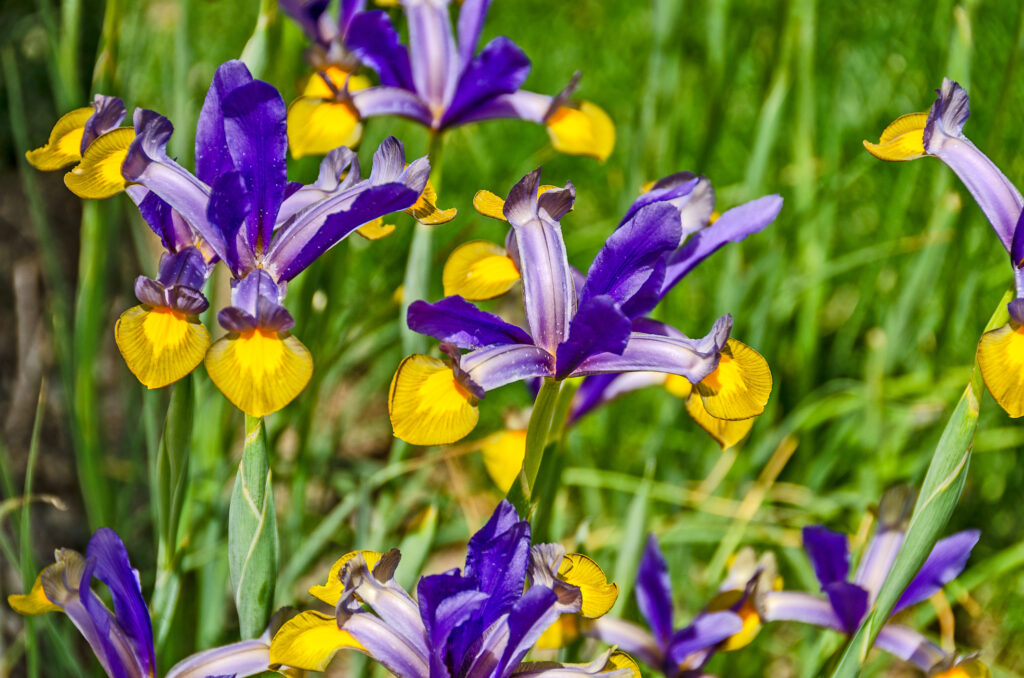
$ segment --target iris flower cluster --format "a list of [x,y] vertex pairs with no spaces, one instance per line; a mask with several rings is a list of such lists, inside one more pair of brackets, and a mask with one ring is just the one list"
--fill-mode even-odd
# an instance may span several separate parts
[[[324,158],[317,181],[310,186],[288,181],[286,173],[286,109],[278,91],[266,82],[254,79],[241,61],[230,61],[219,67],[203,104],[196,135],[196,173],[189,172],[168,156],[166,147],[174,128],[169,120],[153,111],[137,109],[131,127],[118,127],[126,112],[121,100],[97,95],[94,105],[65,115],[56,125],[46,146],[28,153],[29,162],[42,169],[57,169],[78,163],[66,176],[66,185],[83,198],[105,198],[126,190],[165,248],[156,280],[140,276],[135,289],[140,305],[126,311],[116,325],[115,338],[128,367],[148,388],[159,388],[186,376],[204,360],[210,377],[229,400],[251,416],[262,416],[285,406],[304,388],[312,373],[312,358],[303,344],[290,333],[295,321],[282,304],[288,282],[341,240],[361,228],[371,228],[385,214],[405,210],[422,219],[438,218],[433,192],[426,189],[430,163],[423,157],[406,166],[402,144],[390,137],[377,149],[371,174],[363,179],[355,153],[341,146]],[[218,312],[218,320],[228,334],[214,343],[197,316],[210,305],[201,290],[216,262],[223,261],[231,273],[232,303]]]
[[[314,44],[307,54],[317,74],[310,78],[303,93],[290,107],[288,121],[292,155],[320,154],[333,147],[358,142],[364,119],[385,115],[401,116],[419,123],[436,133],[469,123],[500,118],[516,118],[545,125],[554,148],[563,153],[589,155],[604,161],[614,148],[614,125],[603,109],[587,101],[575,102],[570,99],[579,81],[576,75],[561,93],[553,97],[521,89],[531,69],[530,58],[508,37],[498,36],[476,51],[491,0],[467,0],[461,3],[454,32],[449,17],[449,0],[402,0],[409,31],[409,45],[403,44],[388,15],[382,10],[364,11],[365,0],[341,0],[337,21],[330,20],[327,0],[281,0],[281,7],[300,24]],[[365,77],[354,73],[360,62],[375,71],[381,84],[372,87]]]

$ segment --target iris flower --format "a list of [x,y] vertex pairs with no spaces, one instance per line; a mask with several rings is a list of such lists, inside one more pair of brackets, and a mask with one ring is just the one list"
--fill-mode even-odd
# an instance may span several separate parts
[[569,100],[579,79],[574,77],[563,92],[553,97],[520,89],[530,72],[530,60],[516,44],[503,35],[492,40],[477,54],[477,46],[491,0],[466,0],[461,6],[454,33],[450,22],[448,0],[402,0],[409,30],[409,46],[403,45],[387,14],[381,10],[362,12],[362,2],[342,2],[337,31],[324,17],[327,2],[284,4],[320,45],[328,38],[331,45],[337,43],[378,74],[380,85],[368,87],[344,65],[322,68],[305,93],[293,106],[289,121],[293,155],[316,153],[321,145],[357,136],[361,120],[380,115],[397,115],[414,120],[436,132],[472,122],[500,118],[517,118],[545,125],[554,148],[562,153],[589,155],[604,161],[614,148],[614,125],[605,112],[593,103]]
[[[879,503],[877,528],[851,580],[850,576],[850,554],[847,536],[818,525],[805,527],[803,531],[804,549],[821,585],[822,595],[790,591],[768,591],[757,601],[764,621],[796,621],[834,630],[849,635],[855,633],[875,602],[880,589],[891,569],[904,538],[913,498],[905,490],[888,491]],[[934,595],[961,573],[980,534],[976,529],[958,533],[938,541],[919,571],[903,593],[893,610],[895,614]],[[883,627],[876,640],[875,646],[929,671],[948,658],[946,653],[911,628],[890,622]],[[951,678],[958,673],[944,673]]]
[[993,397],[1012,418],[1024,416],[1024,322],[1024,202],[1018,190],[989,158],[962,133],[970,112],[968,95],[960,85],[947,78],[937,92],[938,96],[929,111],[902,115],[884,130],[878,144],[863,141],[866,149],[881,160],[904,161],[932,155],[951,168],[965,185],[992,226],[1009,255],[1014,277],[1016,298],[1008,304],[1009,323],[983,334],[978,344],[977,359],[986,386]]
[[647,624],[647,629],[630,622],[606,616],[591,622],[587,633],[634,655],[642,661],[658,669],[668,678],[685,678],[705,675],[701,670],[717,650],[728,651],[738,649],[750,643],[758,633],[761,623],[753,604],[756,592],[774,585],[776,571],[773,557],[768,553],[759,562],[751,549],[745,549],[739,553],[730,568],[729,575],[707,607],[687,625],[677,630],[674,621],[672,585],[667,565],[654,535],[650,535],[637,573],[636,596],[639,609]]
[[732,318],[721,316],[707,336],[694,340],[661,323],[634,320],[638,311],[653,307],[666,270],[667,260],[680,243],[682,226],[676,208],[668,204],[642,204],[629,214],[595,258],[586,278],[576,284],[567,260],[559,219],[571,209],[576,191],[571,184],[539,194],[540,169],[518,181],[503,204],[502,213],[513,228],[509,243],[522,276],[525,314],[529,331],[477,308],[460,296],[449,296],[434,304],[419,300],[410,306],[407,323],[412,330],[441,340],[448,363],[423,355],[411,355],[401,362],[390,387],[389,408],[395,436],[413,444],[446,444],[461,439],[475,427],[478,417],[477,403],[490,390],[525,378],[559,379],[597,374],[654,371],[678,375],[695,384],[714,372],[728,340]]
[[[35,615],[51,612],[64,612],[87,641],[110,678],[152,678],[157,672],[150,613],[142,596],[138,573],[130,564],[125,546],[117,533],[107,527],[95,531],[88,544],[85,556],[69,549],[58,549],[55,553],[56,562],[40,572],[29,594],[8,596],[8,602],[15,611],[23,615]],[[198,678],[217,675],[251,676],[267,670],[269,663],[269,635],[197,653],[178,663],[166,674],[166,678]],[[107,586],[114,606],[113,613],[91,588],[95,578]]]
[[332,607],[333,614],[305,611],[282,626],[271,642],[271,663],[322,671],[341,648],[362,651],[400,678],[506,678],[513,676],[607,675],[611,678],[639,677],[635,663],[624,653],[605,653],[589,664],[527,663],[522,660],[544,631],[565,611],[597,616],[607,611],[616,599],[617,589],[591,560],[579,554],[568,554],[557,544],[530,545],[530,528],[504,500],[484,527],[469,540],[465,568],[420,578],[415,601],[392,578],[401,556],[396,549],[383,554],[363,550],[348,554],[335,563],[324,585],[311,588],[310,593]]

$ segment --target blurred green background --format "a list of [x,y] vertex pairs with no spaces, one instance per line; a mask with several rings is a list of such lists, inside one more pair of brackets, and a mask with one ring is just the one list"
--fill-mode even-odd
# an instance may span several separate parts
[[[759,350],[771,364],[776,388],[749,440],[725,454],[686,415],[682,403],[658,388],[633,394],[586,418],[571,434],[554,535],[590,553],[620,583],[628,616],[637,614],[629,589],[645,528],[658,533],[672,569],[679,620],[695,615],[718,585],[730,554],[743,543],[776,551],[788,586],[817,589],[799,546],[799,529],[816,521],[866,539],[866,510],[890,484],[919,484],[945,420],[969,378],[977,337],[1011,280],[1005,254],[977,206],[949,170],[936,161],[884,164],[862,150],[898,114],[927,109],[944,75],[956,79],[970,91],[973,114],[965,132],[1015,181],[1024,176],[1023,79],[1024,5],[997,0],[956,2],[655,0],[651,2],[496,0],[483,36],[509,35],[534,61],[526,88],[554,95],[577,69],[584,73],[578,96],[598,102],[617,123],[617,147],[606,163],[554,154],[542,128],[515,121],[485,123],[449,134],[440,203],[460,209],[458,219],[436,229],[433,299],[441,297],[440,268],[452,247],[473,237],[502,242],[503,225],[475,215],[470,199],[482,187],[503,195],[525,172],[544,164],[544,182],[577,185],[576,210],[562,221],[571,262],[584,269],[645,181],[689,169],[712,179],[721,210],[770,192],[785,196],[783,213],[768,230],[719,252],[686,279],[658,309],[658,317],[699,336],[724,312],[735,314],[735,336]],[[107,523],[121,532],[150,592],[156,555],[151,526],[148,471],[166,408],[166,393],[145,391],[125,368],[113,342],[113,322],[133,303],[134,276],[154,273],[159,247],[124,196],[85,207],[63,187],[60,174],[42,175],[23,164],[24,150],[42,144],[57,117],[101,91],[168,115],[177,127],[171,150],[190,168],[195,120],[216,65],[241,54],[290,101],[309,72],[302,55],[306,40],[294,23],[270,10],[254,38],[261,3],[251,0],[6,1],[0,9],[3,71],[0,92],[0,382],[3,564],[0,591],[17,593],[58,545],[82,549],[93,528]],[[412,231],[410,218],[399,214],[397,233],[379,243],[350,238],[291,284],[287,302],[317,363],[313,382],[291,406],[268,418],[281,538],[280,604],[311,605],[305,590],[346,550],[403,546],[403,578],[456,563],[466,538],[488,516],[498,497],[470,443],[425,450],[393,446],[386,411],[387,384],[400,358],[395,300]],[[959,647],[981,650],[996,676],[1024,675],[1024,537],[1019,526],[1024,469],[1016,463],[1024,432],[986,394],[968,484],[949,530],[980,527],[983,536],[961,580],[947,588]],[[164,668],[196,649],[236,638],[226,561],[226,508],[241,446],[242,419],[198,369],[194,377],[197,393],[191,488],[182,531],[182,598],[157,652]],[[840,641],[833,633],[782,625],[768,628],[742,653],[717,656],[708,671],[723,676],[816,676]],[[84,652],[64,619],[24,622],[0,605],[1,674],[21,675],[41,656],[73,676]],[[360,152],[366,168],[379,139],[396,134],[413,157],[426,153],[426,133],[409,122],[380,118],[369,121]],[[487,397],[472,441],[501,428],[504,414],[530,404],[526,389],[513,385]],[[904,616],[936,639],[951,630],[928,604]],[[884,656],[868,668],[869,675],[915,675]],[[313,180],[318,159],[291,162],[291,179]],[[27,513],[19,508],[28,469],[31,493],[47,495]],[[228,282],[217,277],[212,296],[225,300]],[[346,658],[335,665],[352,672],[360,662]],[[86,517],[82,487],[93,497]]]

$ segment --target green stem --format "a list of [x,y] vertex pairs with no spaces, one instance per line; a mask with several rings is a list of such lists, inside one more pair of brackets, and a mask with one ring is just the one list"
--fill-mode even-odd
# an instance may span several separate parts
[[571,379],[564,382],[558,394],[554,407],[547,439],[552,449],[545,457],[540,467],[539,480],[533,489],[537,496],[536,507],[531,522],[535,542],[557,541],[552,528],[552,520],[554,516],[554,506],[561,483],[563,469],[565,464],[566,433],[568,429],[568,417],[573,399],[582,381],[581,379]]
[[526,446],[524,460],[518,483],[513,483],[508,497],[522,517],[528,515],[536,481],[552,427],[563,382],[552,378],[544,378],[534,404],[527,429]]

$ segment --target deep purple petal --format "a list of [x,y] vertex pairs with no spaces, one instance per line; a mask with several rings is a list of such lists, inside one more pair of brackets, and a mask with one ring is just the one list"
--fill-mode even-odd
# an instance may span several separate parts
[[581,303],[571,322],[567,339],[558,346],[556,352],[556,379],[564,379],[586,359],[591,356],[602,353],[622,354],[629,341],[632,325],[631,321],[621,310],[615,299],[607,294],[587,298]]
[[867,591],[859,586],[845,581],[838,580],[822,587],[845,632],[852,635],[858,628],[867,611],[869,595]]
[[820,525],[805,526],[802,531],[803,539],[803,547],[813,567],[818,580],[823,588],[835,582],[845,582],[848,576],[850,563],[850,557],[846,535],[832,531]]
[[190,315],[197,315],[205,311],[209,308],[209,302],[199,289],[181,285],[176,285],[167,289],[166,293],[166,297],[168,301],[168,307],[176,311]]
[[207,209],[207,220],[220,232],[225,244],[225,261],[236,278],[241,278],[256,265],[255,254],[246,242],[246,233],[241,229],[248,217],[253,213],[252,194],[245,184],[245,180],[241,174],[232,170],[218,177],[212,188]]
[[462,356],[461,367],[473,381],[486,392],[510,383],[534,377],[543,377],[554,376],[554,357],[545,350],[533,345],[517,344],[508,344],[479,349]]
[[454,652],[449,660],[449,639],[458,627],[474,619],[488,601],[488,594],[477,589],[476,579],[459,575],[457,571],[422,577],[417,585],[417,598],[421,616],[426,630],[431,676],[435,678],[451,675],[450,666],[459,667],[464,657]]
[[83,154],[95,139],[120,125],[126,116],[126,107],[121,98],[99,94],[95,94],[93,103],[94,111],[85,123],[79,151]]
[[670,664],[677,667],[690,658],[686,668],[696,669],[703,665],[710,657],[711,653],[701,657],[699,661],[694,661],[692,655],[712,648],[743,629],[743,623],[739,616],[732,612],[724,611],[698,615],[690,625],[673,634],[669,641],[665,657],[666,668]]
[[633,372],[621,374],[601,374],[585,377],[574,397],[569,417],[569,423],[574,422],[598,407],[620,396],[633,391],[665,383],[665,374],[653,372]]
[[980,537],[980,532],[976,530],[968,530],[940,540],[936,543],[921,569],[905,590],[894,609],[893,614],[928,598],[941,590],[943,586],[954,579],[962,572],[973,549]]
[[500,95],[515,92],[524,82],[530,71],[530,60],[520,48],[507,37],[499,36],[487,44],[480,54],[471,61],[461,75],[453,98],[445,113],[441,123],[443,127],[457,124],[460,117],[481,104]]
[[648,538],[642,558],[637,571],[635,593],[639,609],[662,649],[666,649],[673,634],[673,613],[672,588],[668,568],[655,536],[651,534]]
[[235,169],[225,137],[223,103],[226,97],[234,90],[252,81],[252,76],[245,65],[240,60],[230,60],[218,67],[207,93],[198,119],[195,141],[195,160],[196,174],[204,183],[211,184],[222,174]]
[[420,300],[411,304],[408,310],[407,320],[409,328],[416,332],[452,343],[462,349],[475,349],[500,344],[532,344],[532,340],[527,333],[518,327],[506,322],[496,315],[479,310],[476,306],[459,296],[451,296],[433,304]]
[[340,9],[338,19],[338,28],[343,38],[347,37],[351,24],[355,17],[365,10],[365,0],[340,0]]
[[240,333],[257,328],[257,322],[255,317],[242,309],[232,306],[228,306],[220,310],[217,315],[218,322],[226,331]]
[[240,280],[232,280],[232,306],[242,310],[254,318],[259,318],[260,304],[261,299],[274,304],[279,304],[285,293],[269,273],[262,269],[255,269]]
[[1010,254],[1012,264],[1016,267],[1020,267],[1024,262],[1024,211],[1023,209],[1014,228]]
[[405,46],[400,42],[399,37],[386,13],[380,9],[359,14],[351,21],[346,42],[346,46],[365,64],[377,72],[382,85],[414,91],[414,86],[410,68],[409,55]]
[[157,281],[167,288],[181,285],[198,290],[202,288],[212,268],[207,263],[201,252],[194,247],[188,247],[176,253],[165,253],[161,258]]
[[542,586],[532,586],[516,602],[508,616],[509,640],[500,663],[493,675],[494,678],[506,678],[513,673],[527,653],[536,643],[540,636],[561,616],[557,606],[557,595],[549,588]]
[[154,193],[142,188],[145,197],[137,203],[140,214],[153,231],[160,237],[161,243],[166,250],[173,252],[193,244],[194,238],[191,230],[179,214],[172,209],[169,204]]
[[278,0],[279,7],[288,15],[299,24],[308,37],[323,45],[329,43],[333,36],[326,29],[332,25],[329,21],[324,21],[327,9],[330,4],[330,0]]
[[157,282],[145,276],[138,276],[135,281],[134,290],[136,297],[141,303],[153,306],[162,306],[165,304],[164,291],[164,286]]
[[681,172],[659,180],[652,189],[642,194],[633,202],[620,222],[620,226],[624,225],[632,219],[639,210],[647,206],[660,203],[674,205],[680,203],[692,193],[699,183],[699,177],[689,172]]
[[452,100],[459,71],[459,65],[454,38],[452,34],[448,3],[434,0],[406,0],[403,4],[409,32],[409,52],[412,78],[417,92],[428,105],[436,118],[444,111]]
[[621,307],[622,311],[629,317],[634,319],[645,315],[657,307],[663,297],[662,291],[664,281],[667,271],[667,257],[661,257],[655,264],[646,280],[640,287]]

